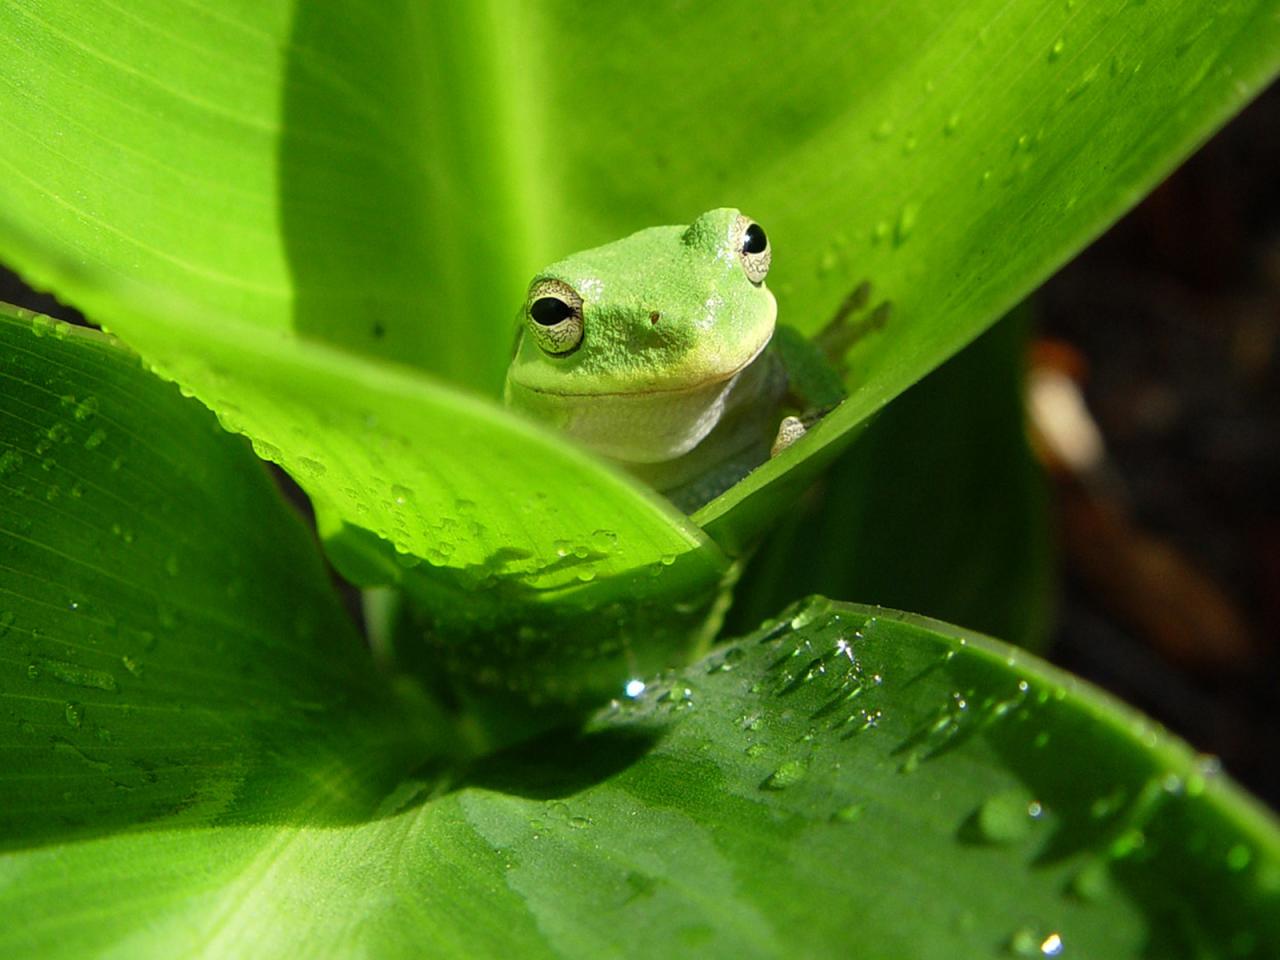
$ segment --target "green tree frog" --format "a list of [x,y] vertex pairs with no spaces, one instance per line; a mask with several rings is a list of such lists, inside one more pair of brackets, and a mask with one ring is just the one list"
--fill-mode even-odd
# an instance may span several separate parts
[[795,331],[776,325],[777,304],[765,283],[773,252],[763,227],[733,208],[707,211],[687,226],[653,227],[551,264],[533,277],[520,318],[520,332],[505,383],[506,404],[540,421],[551,424],[602,456],[623,466],[689,512],[709,501],[801,435],[809,422],[843,398],[842,382],[820,350]]

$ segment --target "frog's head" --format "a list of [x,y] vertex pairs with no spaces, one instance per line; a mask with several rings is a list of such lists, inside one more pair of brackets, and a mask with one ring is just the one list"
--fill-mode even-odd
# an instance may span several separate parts
[[734,208],[707,211],[690,225],[649,228],[607,245],[578,253],[545,268],[533,278],[520,318],[522,333],[508,375],[509,385],[543,394],[583,397],[687,391],[730,379],[759,355],[774,334],[776,301],[764,284],[772,253],[764,229]]

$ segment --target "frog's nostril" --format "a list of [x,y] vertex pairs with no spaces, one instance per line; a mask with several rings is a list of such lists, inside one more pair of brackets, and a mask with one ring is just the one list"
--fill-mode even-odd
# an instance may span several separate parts
[[661,315],[659,311],[654,311],[650,313],[649,318],[652,325],[656,325],[661,319]]

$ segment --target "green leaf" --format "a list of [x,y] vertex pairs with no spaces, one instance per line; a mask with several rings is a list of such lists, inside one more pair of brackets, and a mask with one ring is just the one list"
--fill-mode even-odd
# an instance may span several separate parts
[[[107,948],[133,956],[308,953],[395,956],[651,957],[655,946],[700,956],[915,957],[1054,955],[1163,958],[1273,955],[1280,943],[1280,836],[1275,823],[1201,758],[1107,697],[1011,648],[928,621],[874,609],[816,601],[685,671],[657,679],[636,699],[601,711],[582,734],[551,737],[463,768],[426,767],[342,823],[324,818],[325,796],[276,807],[270,820],[203,826],[195,818],[71,845],[25,850],[0,863],[0,907],[24,921],[0,927],[5,955],[78,956]],[[363,758],[354,754],[324,782],[359,784]],[[318,713],[316,728],[350,720]]]
[[1023,372],[1029,310],[1018,310],[891,404],[802,500],[799,508],[762,544],[737,589],[729,627],[743,632],[777,609],[813,591],[922,613],[1035,649],[1043,643],[1048,625],[1052,574],[1044,479],[1028,448],[1024,419]]
[[[169,825],[265,818],[321,794],[326,815],[337,816],[367,790],[379,790],[381,771],[404,763],[405,745],[376,719],[378,683],[367,653],[329,583],[312,538],[243,442],[224,433],[206,410],[149,374],[133,356],[104,336],[5,308],[0,314],[0,724],[0,848],[23,848],[162,819]],[[331,768],[374,742],[360,776],[342,780]],[[350,719],[345,724],[322,720],[338,714]]]
[[[65,255],[191,301],[212,313],[234,316],[271,331],[294,330],[359,350],[451,369],[467,359],[464,324],[447,343],[432,334],[442,305],[428,296],[438,242],[440,215],[431,208],[424,159],[429,154],[420,67],[406,38],[412,6],[388,7],[385,20],[329,5],[328,37],[360,32],[362,42],[339,49],[317,42],[307,14],[288,2],[237,3],[206,7],[145,1],[123,9],[60,3],[10,3],[0,13],[5,218],[56,240]],[[71,283],[58,288],[110,322],[90,289]],[[19,265],[43,277],[40,265],[13,251]]]
[[[788,144],[764,170],[741,164],[741,186],[729,194],[769,225],[777,253],[776,283],[783,319],[807,331],[818,330],[855,283],[867,279],[874,289],[870,301],[889,313],[852,351],[849,400],[814,429],[807,447],[771,462],[696,515],[697,522],[722,543],[748,539],[791,498],[795,471],[816,472],[802,457],[830,460],[825,444],[842,444],[845,434],[997,319],[1156,184],[1170,169],[1271,80],[1280,66],[1280,5],[1273,0],[1220,3],[968,3],[943,11],[925,0],[905,6],[851,5],[828,13],[813,37],[786,26],[749,21],[761,48],[778,37],[804,36],[806,42],[786,45],[783,63],[742,37],[742,74],[765,62],[788,95],[771,100],[740,74],[750,124],[735,122],[738,111],[703,111],[696,124],[725,159],[756,155],[748,141]],[[700,21],[683,30],[668,56],[685,66],[655,78],[645,100],[677,99],[695,66],[686,49],[710,44],[708,33],[728,26]],[[739,181],[722,167],[691,165],[665,180],[662,205],[688,204]],[[622,137],[594,146],[589,168],[617,161]],[[617,207],[583,191],[578,208],[612,212]],[[687,129],[667,116],[668,143]],[[799,19],[805,16],[790,4],[777,18]],[[607,88],[599,95],[614,103],[620,91]],[[627,184],[629,197],[646,189]]]
[[[628,9],[490,2],[455,11],[401,1],[369,11],[340,2],[244,4],[222,11],[150,1],[117,9],[17,0],[0,11],[0,115],[10,134],[1,140],[0,253],[171,368],[209,404],[238,389],[239,365],[227,365],[225,391],[177,363],[168,319],[112,294],[122,276],[175,302],[181,314],[237,318],[263,332],[297,331],[351,349],[411,362],[493,392],[500,380],[522,283],[540,261],[659,222],[684,222],[708,207],[734,202],[768,225],[778,257],[774,278],[785,322],[816,331],[855,284],[870,280],[878,321],[852,355],[852,397],[797,446],[697,514],[697,522],[734,553],[753,540],[849,438],[849,431],[978,333],[1128,206],[1269,79],[1280,60],[1277,2],[1078,4],[985,0],[942,11],[926,0],[895,5],[794,3],[748,14],[669,2]],[[296,462],[313,424],[274,405],[251,418],[285,430],[260,436]],[[376,530],[391,519],[367,500],[375,524],[336,498],[346,520]],[[291,349],[239,330],[241,352]],[[444,449],[433,461],[451,470],[464,451]],[[298,394],[284,406],[324,403]],[[50,255],[22,237],[44,236]],[[620,509],[645,514],[634,496]]]

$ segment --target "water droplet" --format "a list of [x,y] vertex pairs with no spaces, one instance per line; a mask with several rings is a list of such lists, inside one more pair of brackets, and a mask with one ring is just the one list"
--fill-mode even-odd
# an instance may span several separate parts
[[413,491],[408,487],[398,484],[391,485],[391,494],[396,505],[403,505],[409,502],[413,497]]
[[0,477],[6,476],[17,471],[23,461],[22,455],[17,450],[7,450],[0,454]]
[[1246,845],[1238,843],[1232,846],[1227,854],[1226,861],[1229,870],[1233,872],[1239,872],[1245,869],[1249,865],[1252,860],[1252,852]]
[[599,552],[608,554],[613,552],[617,544],[618,536],[614,531],[606,529],[598,529],[593,532],[591,540],[593,548]]
[[762,755],[766,752],[766,747],[761,743],[757,742],[751,744],[745,748],[744,753],[751,758],[756,758]]
[[1095,799],[1090,806],[1090,816],[1096,820],[1103,820],[1115,814],[1123,808],[1126,797],[1125,791],[1121,788],[1117,788],[1109,793]]
[[638,697],[644,693],[647,685],[643,680],[635,678],[626,682],[624,690],[626,696],[633,699]]
[[74,408],[73,413],[73,418],[78,422],[83,422],[94,416],[99,410],[100,402],[96,396],[90,396],[79,402]]
[[680,711],[694,707],[694,690],[688,686],[675,686],[663,693],[657,698],[657,702],[668,710]]
[[317,477],[323,476],[326,472],[326,467],[321,461],[306,457],[301,457],[298,462],[302,468],[314,476]]
[[1091,67],[1067,90],[1066,97],[1068,101],[1074,100],[1084,93],[1092,84],[1098,75],[1099,69],[1099,65],[1095,65]]
[[[115,677],[107,672],[83,667],[66,661],[47,659],[29,667],[28,674],[33,680],[40,675],[41,669],[57,680],[73,685],[115,692],[117,688]],[[35,670],[34,676],[31,669]]]
[[850,803],[836,810],[831,819],[835,822],[844,823],[853,823],[860,819],[865,809],[863,804],[857,803]]
[[273,444],[255,438],[250,440],[255,453],[262,459],[269,460],[283,465],[284,457],[282,451]]
[[1063,54],[1065,47],[1065,38],[1058,38],[1053,44],[1050,50],[1048,58],[1050,62],[1056,62]]
[[764,788],[772,790],[783,790],[803,781],[807,775],[808,765],[806,761],[798,759],[793,759],[782,763],[763,783]]
[[1032,814],[1028,795],[1017,788],[992,795],[981,804],[975,814],[975,824],[982,839],[991,844],[1008,844],[1026,839],[1030,834],[1036,814]]
[[900,211],[895,229],[894,236],[895,245],[901,245],[909,238],[916,224],[919,211],[919,205],[914,203],[906,203]]
[[37,337],[52,336],[58,339],[63,339],[67,336],[69,331],[62,328],[67,325],[44,315],[32,313],[30,322],[32,333]]
[[141,676],[142,670],[140,662],[134,658],[128,655],[121,656],[121,663],[129,673],[136,677]]
[[26,674],[29,680],[33,681],[38,680],[41,675],[41,671],[39,665],[35,663],[29,663],[26,672]]
[[575,815],[570,818],[568,822],[570,826],[575,829],[583,829],[591,825],[593,821],[588,817],[579,815]]
[[946,119],[943,129],[944,136],[950,137],[955,135],[961,123],[961,117],[959,113],[953,113]]
[[68,725],[76,729],[81,727],[83,719],[83,708],[78,702],[68,701],[64,707],[64,716]]
[[1070,888],[1071,892],[1082,901],[1091,903],[1104,901],[1110,893],[1111,885],[1110,875],[1106,862],[1099,859],[1091,859],[1072,878]]
[[1186,783],[1186,791],[1188,795],[1194,797],[1203,794],[1209,782],[1214,780],[1221,776],[1222,769],[1220,760],[1216,756],[1206,755],[1201,755],[1197,758],[1194,772],[1188,776]]
[[873,135],[876,140],[883,141],[889,139],[892,135],[894,129],[894,125],[891,120],[885,119],[874,130]]
[[7,634],[15,621],[15,615],[10,611],[0,611],[0,638]]
[[1055,931],[1048,931],[1036,924],[1028,924],[1015,931],[1009,938],[1008,949],[1011,954],[1017,957],[1057,957],[1062,955],[1064,945],[1061,935]]
[[1134,828],[1125,831],[1113,841],[1108,850],[1109,857],[1116,860],[1124,859],[1134,854],[1144,846],[1146,841],[1145,835],[1140,829]]

